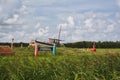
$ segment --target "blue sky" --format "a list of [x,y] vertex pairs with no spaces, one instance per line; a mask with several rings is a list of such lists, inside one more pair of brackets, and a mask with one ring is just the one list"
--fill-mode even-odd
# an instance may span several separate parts
[[61,38],[65,42],[87,41],[120,41],[120,28],[119,30],[120,24],[120,0],[0,0],[0,42],[10,42],[11,39],[14,38],[16,43],[17,42],[28,42],[35,39],[40,40],[46,41],[49,37],[56,38],[58,38],[58,34],[60,26],[62,27]]

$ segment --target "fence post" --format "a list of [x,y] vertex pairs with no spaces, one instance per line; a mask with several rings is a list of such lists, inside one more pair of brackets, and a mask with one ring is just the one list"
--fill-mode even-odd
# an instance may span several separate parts
[[12,38],[11,47],[12,50],[14,46],[14,44],[13,46],[14,42],[14,38]]
[[34,56],[38,56],[38,45],[39,44],[35,43],[35,49]]
[[56,53],[56,44],[53,45],[52,54],[55,55]]

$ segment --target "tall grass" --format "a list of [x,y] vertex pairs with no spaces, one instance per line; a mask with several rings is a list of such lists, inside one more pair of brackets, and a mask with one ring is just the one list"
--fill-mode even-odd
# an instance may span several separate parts
[[0,80],[120,80],[120,56],[119,49],[111,49],[113,50],[108,49],[104,50],[98,49],[97,52],[93,53],[87,50],[76,49],[68,48],[59,48],[57,49],[57,53],[55,56],[50,53],[52,52],[39,52],[39,56],[37,57],[35,57],[33,56],[34,52],[34,48],[30,47],[31,48],[16,48],[14,49],[15,55],[11,56],[0,56]]

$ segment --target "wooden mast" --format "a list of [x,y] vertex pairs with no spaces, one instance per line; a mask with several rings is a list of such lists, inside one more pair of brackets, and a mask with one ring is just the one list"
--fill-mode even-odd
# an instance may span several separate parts
[[58,40],[60,40],[61,29],[61,25],[60,28],[58,36]]

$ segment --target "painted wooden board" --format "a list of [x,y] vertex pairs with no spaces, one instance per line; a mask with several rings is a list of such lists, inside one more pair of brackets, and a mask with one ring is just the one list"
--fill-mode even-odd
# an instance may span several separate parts
[[42,51],[52,51],[52,47],[39,47],[39,49],[37,50]]
[[1,54],[5,55],[3,54],[8,55],[14,54],[13,53],[12,49],[8,46],[0,46],[0,54]]

